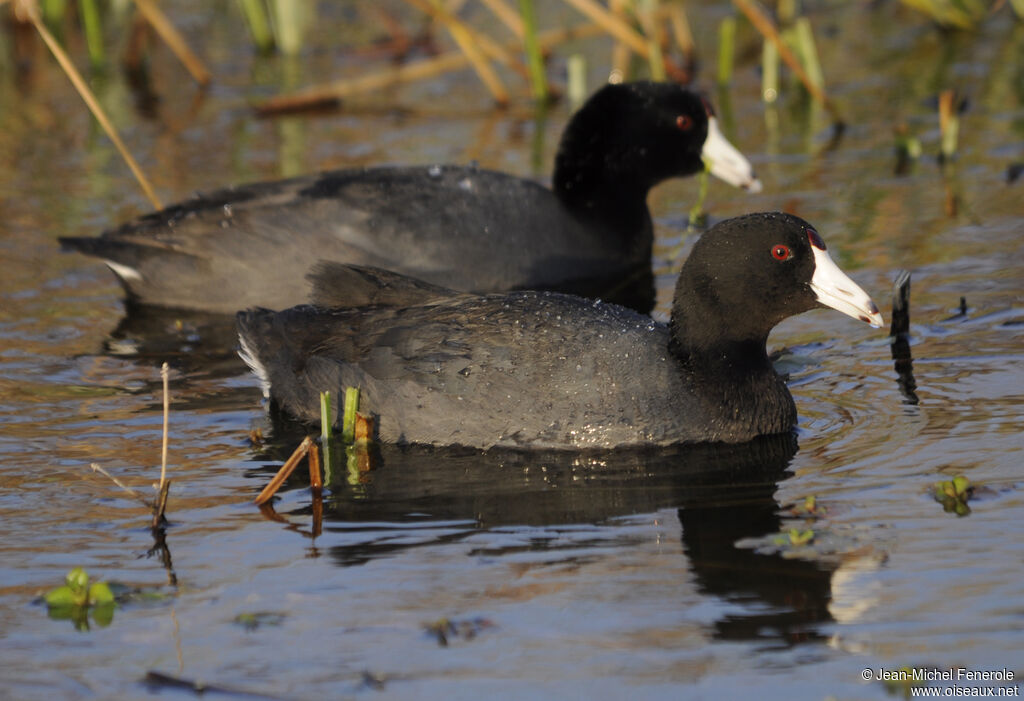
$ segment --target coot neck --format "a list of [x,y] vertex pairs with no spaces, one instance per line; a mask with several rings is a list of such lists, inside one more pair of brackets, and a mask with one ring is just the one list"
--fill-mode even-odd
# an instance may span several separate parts
[[669,348],[694,395],[699,400],[703,413],[715,428],[717,439],[727,441],[746,441],[757,435],[789,432],[796,425],[797,417],[795,404],[782,378],[776,373],[766,352],[767,332],[747,337],[731,337],[727,334],[700,336],[692,325],[688,331],[686,321],[673,318]]
[[627,163],[611,154],[599,155],[595,153],[584,155],[576,154],[569,144],[564,144],[556,158],[553,180],[553,190],[560,201],[575,217],[597,230],[608,232],[616,238],[648,246],[653,235],[653,227],[647,204],[648,192],[655,183],[649,181],[648,176],[632,172]]

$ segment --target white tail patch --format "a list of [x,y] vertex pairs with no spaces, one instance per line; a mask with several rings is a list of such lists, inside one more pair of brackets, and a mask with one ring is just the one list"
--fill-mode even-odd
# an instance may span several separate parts
[[239,340],[241,348],[238,352],[239,357],[242,359],[259,380],[264,397],[269,399],[271,387],[270,379],[267,370],[259,360],[257,355],[249,345],[244,333],[239,333]]
[[143,277],[139,271],[134,268],[108,260],[104,260],[105,264],[121,279],[127,281],[142,281]]

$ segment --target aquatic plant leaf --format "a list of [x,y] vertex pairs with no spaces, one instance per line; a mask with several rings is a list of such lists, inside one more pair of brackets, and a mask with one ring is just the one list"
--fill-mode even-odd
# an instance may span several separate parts
[[110,587],[106,582],[99,582],[91,585],[88,598],[90,604],[95,605],[101,605],[112,604],[115,599]]
[[89,579],[88,575],[83,568],[79,567],[74,568],[67,574],[65,579],[67,584],[72,590],[84,592],[88,585]]
[[68,585],[63,585],[48,592],[44,597],[48,607],[52,608],[80,606],[85,603],[85,592],[77,592]]

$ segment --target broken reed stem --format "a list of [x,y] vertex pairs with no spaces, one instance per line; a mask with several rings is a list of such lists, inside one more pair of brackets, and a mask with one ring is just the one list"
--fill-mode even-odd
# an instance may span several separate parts
[[323,484],[320,466],[319,451],[315,443],[312,443],[310,449],[308,457],[308,463],[311,488],[315,493],[322,489]]
[[165,520],[165,513],[171,481],[167,480],[161,484],[158,494],[152,505],[153,513],[152,528],[158,528]]
[[911,277],[909,272],[905,270],[900,270],[894,283],[891,321],[889,337],[907,337],[909,333],[909,309],[910,283]]
[[184,39],[162,11],[150,0],[134,0],[136,6],[144,17],[159,35],[200,86],[207,86],[211,80],[211,75],[201,60],[190,49]]
[[757,5],[750,0],[733,0],[734,5],[744,14],[755,28],[764,38],[774,44],[779,56],[794,73],[812,96],[823,105],[838,125],[844,123],[834,103],[828,98],[823,89],[813,83],[797,58],[781,38],[777,29],[773,23]]
[[549,94],[543,58],[537,36],[537,23],[535,7],[533,0],[519,0],[519,5],[523,20],[524,29],[523,38],[525,52],[527,56],[533,98],[538,101],[544,101],[548,99]]
[[168,363],[164,362],[161,368],[161,374],[163,385],[163,416],[162,439],[161,471],[160,488],[162,491],[166,480],[166,473],[168,450],[169,408],[169,368]]
[[38,11],[34,3],[25,3],[21,6],[26,12],[28,17],[97,121],[111,140],[127,164],[155,209],[162,209],[163,205],[145,175],[120,138],[117,132],[80,74],[62,48],[46,27],[38,15]]
[[307,435],[286,462],[282,466],[274,477],[261,492],[254,501],[254,504],[261,505],[265,503],[274,496],[284,482],[292,473],[303,457],[307,455],[312,444],[312,439]]

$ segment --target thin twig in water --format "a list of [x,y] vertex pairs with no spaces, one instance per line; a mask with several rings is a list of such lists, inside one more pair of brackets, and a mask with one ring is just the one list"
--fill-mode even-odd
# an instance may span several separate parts
[[112,481],[119,487],[130,494],[147,507],[152,507],[152,502],[146,498],[140,493],[120,481],[120,480],[109,473],[97,463],[91,463],[90,466],[94,472],[98,472],[102,474]]
[[169,407],[169,368],[168,363],[164,362],[161,368],[161,374],[163,385],[163,416],[162,449],[161,476],[159,489],[162,490],[166,481],[166,473],[168,450]]

